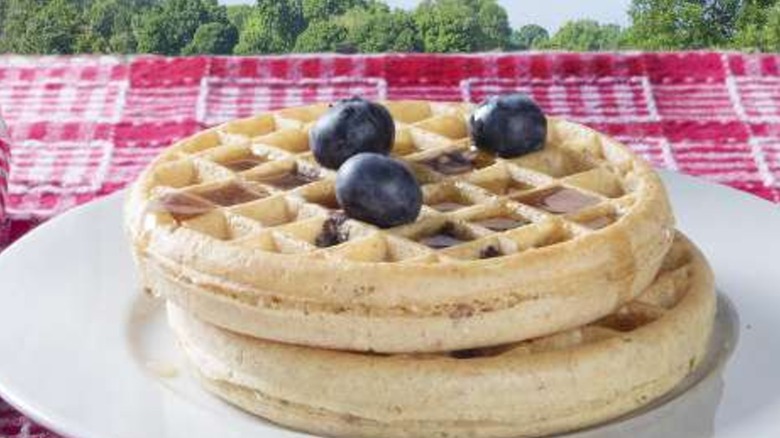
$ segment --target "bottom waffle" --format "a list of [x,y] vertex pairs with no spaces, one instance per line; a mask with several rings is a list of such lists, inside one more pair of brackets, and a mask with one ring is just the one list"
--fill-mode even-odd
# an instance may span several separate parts
[[240,335],[201,322],[173,305],[169,305],[169,321],[206,388],[228,401],[279,424],[314,433],[335,436],[366,437],[490,437],[537,436],[581,428],[625,414],[667,393],[703,360],[713,324],[716,300],[712,273],[704,257],[691,242],[679,233],[655,281],[639,298],[612,315],[581,328],[520,343],[447,353],[406,355],[382,355],[326,350],[276,343]]

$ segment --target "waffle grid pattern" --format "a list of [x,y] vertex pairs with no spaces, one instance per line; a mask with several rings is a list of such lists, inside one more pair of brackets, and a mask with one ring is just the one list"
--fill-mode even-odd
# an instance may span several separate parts
[[459,360],[492,357],[527,355],[566,349],[573,349],[579,346],[621,337],[661,319],[683,300],[690,289],[692,269],[690,252],[678,237],[667,255],[654,283],[632,302],[622,307],[612,314],[585,326],[521,342],[487,347],[453,351],[446,353],[431,353],[408,355],[404,354],[392,355],[408,358],[421,359],[446,356]]
[[309,253],[313,256],[335,257],[357,262],[402,262],[425,263],[467,261],[508,255],[532,248],[548,246],[610,225],[630,208],[634,197],[625,187],[623,170],[597,152],[580,156],[563,147],[547,147],[544,151],[514,159],[501,159],[473,150],[468,139],[467,122],[468,107],[464,105],[408,101],[387,103],[398,127],[393,154],[407,162],[423,185],[424,207],[417,222],[387,230],[342,217],[335,197],[334,172],[318,166],[309,150],[307,128],[328,107],[321,105],[289,109],[232,122],[182,142],[154,170],[151,209],[160,221],[173,221],[192,231],[237,245],[281,253]]
[[635,300],[619,309],[615,313],[593,323],[576,329],[507,346],[502,346],[493,351],[473,350],[457,351],[449,354],[457,358],[482,357],[486,355],[509,354],[524,354],[558,350],[619,337],[623,334],[639,329],[660,319],[669,312],[684,298],[690,287],[691,277],[690,255],[677,240],[671,249],[653,285]]

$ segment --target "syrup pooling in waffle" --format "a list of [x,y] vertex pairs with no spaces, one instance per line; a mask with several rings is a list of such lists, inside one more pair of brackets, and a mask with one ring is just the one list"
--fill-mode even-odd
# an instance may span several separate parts
[[[415,224],[384,230],[374,229],[373,234],[399,236],[410,247],[416,247],[417,258],[428,260],[433,252],[441,262],[472,258],[483,251],[493,256],[506,256],[529,246],[517,231],[525,226],[555,220],[558,237],[546,241],[557,242],[615,223],[621,211],[630,206],[631,198],[620,186],[620,176],[597,157],[576,157],[554,145],[530,156],[506,160],[472,149],[467,139],[466,106],[414,103],[387,104],[397,124],[397,152],[408,152],[400,158],[410,164],[421,181],[425,196],[423,213]],[[278,130],[278,126],[297,127],[304,131],[323,108],[265,116],[255,122],[259,129],[247,132],[248,123],[229,124],[215,131],[213,145],[193,144],[191,153],[182,153],[158,171],[159,188],[174,189],[179,196],[171,198],[170,191],[157,198],[157,209],[167,210],[178,223],[185,226],[200,214],[223,215],[228,228],[240,223],[242,228],[254,228],[257,233],[286,231],[278,227],[296,219],[284,211],[270,211],[276,208],[302,210],[305,217],[326,219],[331,212],[340,210],[333,185],[335,172],[320,167],[288,127]],[[442,234],[420,238],[409,230],[427,228],[443,218],[458,222],[466,232],[459,237]],[[571,219],[605,204],[616,205],[609,215],[595,217],[585,222]],[[215,228],[195,228],[218,238],[226,236],[220,221],[213,221]],[[483,246],[477,251],[440,251],[466,244],[473,245]],[[361,244],[348,238],[329,248],[345,244]],[[167,171],[176,174],[177,180],[165,180]],[[497,255],[495,239],[505,241]],[[290,144],[279,141],[283,137],[297,139]],[[250,239],[236,243],[245,246],[258,239]],[[244,237],[245,233],[230,231],[229,235]],[[310,246],[300,245],[316,252],[321,246]],[[181,169],[187,169],[188,178],[182,179]],[[361,228],[372,229],[373,225],[362,223]],[[287,216],[286,220],[264,218]],[[339,251],[330,251],[329,255],[338,256]]]

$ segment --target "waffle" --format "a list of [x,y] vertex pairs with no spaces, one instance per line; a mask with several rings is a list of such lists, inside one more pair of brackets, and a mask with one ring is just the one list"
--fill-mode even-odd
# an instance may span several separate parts
[[341,216],[334,192],[335,173],[317,165],[307,145],[307,129],[328,107],[323,105],[286,109],[228,123],[176,143],[159,156],[134,184],[126,205],[127,228],[147,287],[207,321],[230,330],[282,342],[340,349],[385,352],[448,351],[523,340],[577,327],[604,316],[637,296],[651,282],[673,238],[673,219],[664,187],[649,165],[620,144],[584,126],[550,117],[545,150],[513,159],[500,159],[472,149],[468,137],[468,105],[417,101],[386,102],[398,129],[392,154],[409,164],[424,191],[424,207],[417,222],[386,230]]
[[289,427],[324,435],[366,437],[498,437],[537,436],[580,428],[625,414],[667,393],[699,364],[705,355],[714,317],[716,301],[712,274],[706,261],[692,244],[679,234],[657,278],[638,298],[611,315],[583,327],[520,343],[447,353],[408,355],[384,355],[333,351],[281,344],[235,334],[201,322],[175,306],[169,306],[169,321],[206,387],[221,397],[249,411]]

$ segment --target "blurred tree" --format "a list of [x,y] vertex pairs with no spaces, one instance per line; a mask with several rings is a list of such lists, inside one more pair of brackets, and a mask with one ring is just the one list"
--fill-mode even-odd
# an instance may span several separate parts
[[42,8],[46,5],[47,0],[3,0],[3,7],[4,20],[1,27],[0,49],[4,52],[25,53],[34,53],[26,40],[25,36],[27,24],[38,12]]
[[8,3],[5,1],[0,2],[0,54],[6,50],[4,48],[5,44],[5,38],[4,25],[8,7]]
[[134,34],[137,44],[137,49],[139,53],[177,54],[181,48],[175,46],[168,33],[168,29],[170,24],[163,15],[160,8],[153,8],[155,9],[135,17],[133,24]]
[[259,0],[252,14],[247,18],[239,37],[239,42],[233,53],[242,54],[269,53],[282,53],[287,52],[294,48],[296,37],[307,27],[303,16],[301,0]]
[[23,35],[23,39],[14,51],[22,53],[47,54],[71,54],[76,50],[76,40],[82,25],[81,11],[77,2],[66,0],[51,0],[44,6],[36,11],[25,24],[26,29]]
[[303,0],[302,4],[303,16],[307,22],[318,20],[326,20],[343,14],[347,11],[356,7],[367,7],[373,0]]
[[231,5],[227,6],[227,13],[229,21],[234,25],[239,32],[241,32],[247,19],[254,9],[253,6],[244,4],[240,4],[236,5]]
[[342,25],[330,20],[318,20],[309,23],[305,31],[298,36],[295,44],[294,51],[302,53],[327,52],[331,52],[336,51],[341,44],[344,44],[347,38],[347,30]]
[[547,42],[550,37],[548,31],[541,26],[534,24],[529,24],[521,27],[513,32],[510,41],[510,45],[513,49],[520,50],[529,50]]
[[742,0],[633,0],[629,12],[633,23],[627,34],[627,41],[632,47],[654,50],[691,49],[722,46],[730,41],[734,33],[737,18]]
[[189,44],[198,29],[201,25],[213,22],[229,25],[226,8],[217,4],[217,0],[164,0],[161,5],[147,10],[138,17],[134,26],[139,52],[173,55],[181,53],[182,49]]
[[780,51],[780,3],[777,3],[769,9],[767,13],[767,21],[763,31],[765,43],[764,51],[779,53]]
[[608,24],[602,25],[593,20],[576,20],[565,23],[546,43],[541,44],[541,47],[546,48],[579,51],[593,51],[614,50],[618,49],[621,42],[622,31],[619,26],[612,24]]
[[505,9],[494,0],[423,0],[415,10],[414,17],[420,36],[424,50],[428,52],[463,52],[479,50],[491,50],[508,48],[510,43],[511,31]]
[[423,0],[414,11],[414,20],[419,30],[424,52],[468,52],[473,51],[477,48],[479,43],[475,37],[479,32],[479,24],[472,4],[462,0]]
[[477,46],[477,50],[482,50],[505,49],[509,47],[512,30],[509,24],[508,17],[505,9],[494,0],[481,0],[476,4],[477,10],[476,9],[479,32],[479,40]]
[[375,3],[367,7],[355,7],[346,12],[339,20],[347,31],[347,41],[351,46],[364,53],[391,52],[413,52],[420,51],[422,47],[415,22],[411,14],[400,9],[392,10],[385,4]]
[[182,49],[181,55],[213,54],[231,54],[238,40],[238,32],[236,28],[232,23],[218,22],[212,22],[201,25],[197,30],[191,42]]
[[133,17],[153,5],[156,1],[148,0],[95,0],[83,11],[84,30],[78,37],[76,45],[78,52],[91,53],[135,53],[137,44],[133,30]]
[[774,10],[773,6],[780,4],[777,0],[744,0],[736,19],[736,30],[733,41],[733,47],[741,49],[764,50],[771,50],[767,38],[770,32],[767,27]]

